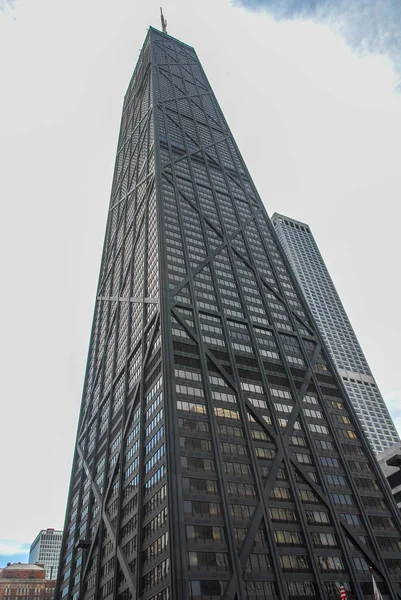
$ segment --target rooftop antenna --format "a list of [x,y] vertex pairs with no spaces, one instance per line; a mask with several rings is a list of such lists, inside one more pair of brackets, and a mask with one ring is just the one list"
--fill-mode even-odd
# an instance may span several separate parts
[[160,7],[161,19],[162,31],[167,34],[167,21],[164,17],[162,7]]

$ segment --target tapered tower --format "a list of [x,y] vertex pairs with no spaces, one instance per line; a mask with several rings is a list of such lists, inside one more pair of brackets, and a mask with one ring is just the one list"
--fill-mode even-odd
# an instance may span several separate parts
[[399,515],[307,307],[234,140],[193,48],[150,28],[124,101],[124,106],[67,509],[57,599],[196,600],[326,599],[339,597],[338,587],[343,583],[350,598],[361,600],[372,595],[369,567],[373,568],[384,598],[397,599],[401,545]]

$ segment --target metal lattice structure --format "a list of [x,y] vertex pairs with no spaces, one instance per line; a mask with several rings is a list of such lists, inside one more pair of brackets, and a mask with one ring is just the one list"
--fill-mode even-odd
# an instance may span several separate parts
[[338,586],[343,582],[350,598],[370,598],[372,593],[369,570],[372,566],[384,598],[399,598],[401,543],[400,517],[319,335],[248,172],[193,48],[150,28],[125,99],[70,488],[56,598],[72,599],[177,600],[338,598]]

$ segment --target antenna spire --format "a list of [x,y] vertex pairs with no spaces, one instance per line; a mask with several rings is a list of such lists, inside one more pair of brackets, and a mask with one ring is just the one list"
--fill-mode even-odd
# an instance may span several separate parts
[[164,17],[162,7],[160,7],[161,19],[162,31],[167,34],[167,21]]

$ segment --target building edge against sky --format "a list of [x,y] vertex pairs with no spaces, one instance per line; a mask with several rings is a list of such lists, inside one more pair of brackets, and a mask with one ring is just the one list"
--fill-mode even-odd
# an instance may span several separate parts
[[148,600],[253,600],[286,598],[337,599],[340,583],[346,587],[350,599],[361,600],[372,594],[371,566],[385,600],[400,598],[401,517],[320,335],[195,52],[191,47],[150,27],[125,97],[68,500],[56,596],[57,600],[133,599]]
[[317,245],[309,225],[280,214],[276,212],[271,218],[281,244],[304,294],[323,338],[346,388],[364,430],[375,452],[380,452],[391,446],[400,440],[399,436],[355,333]]

